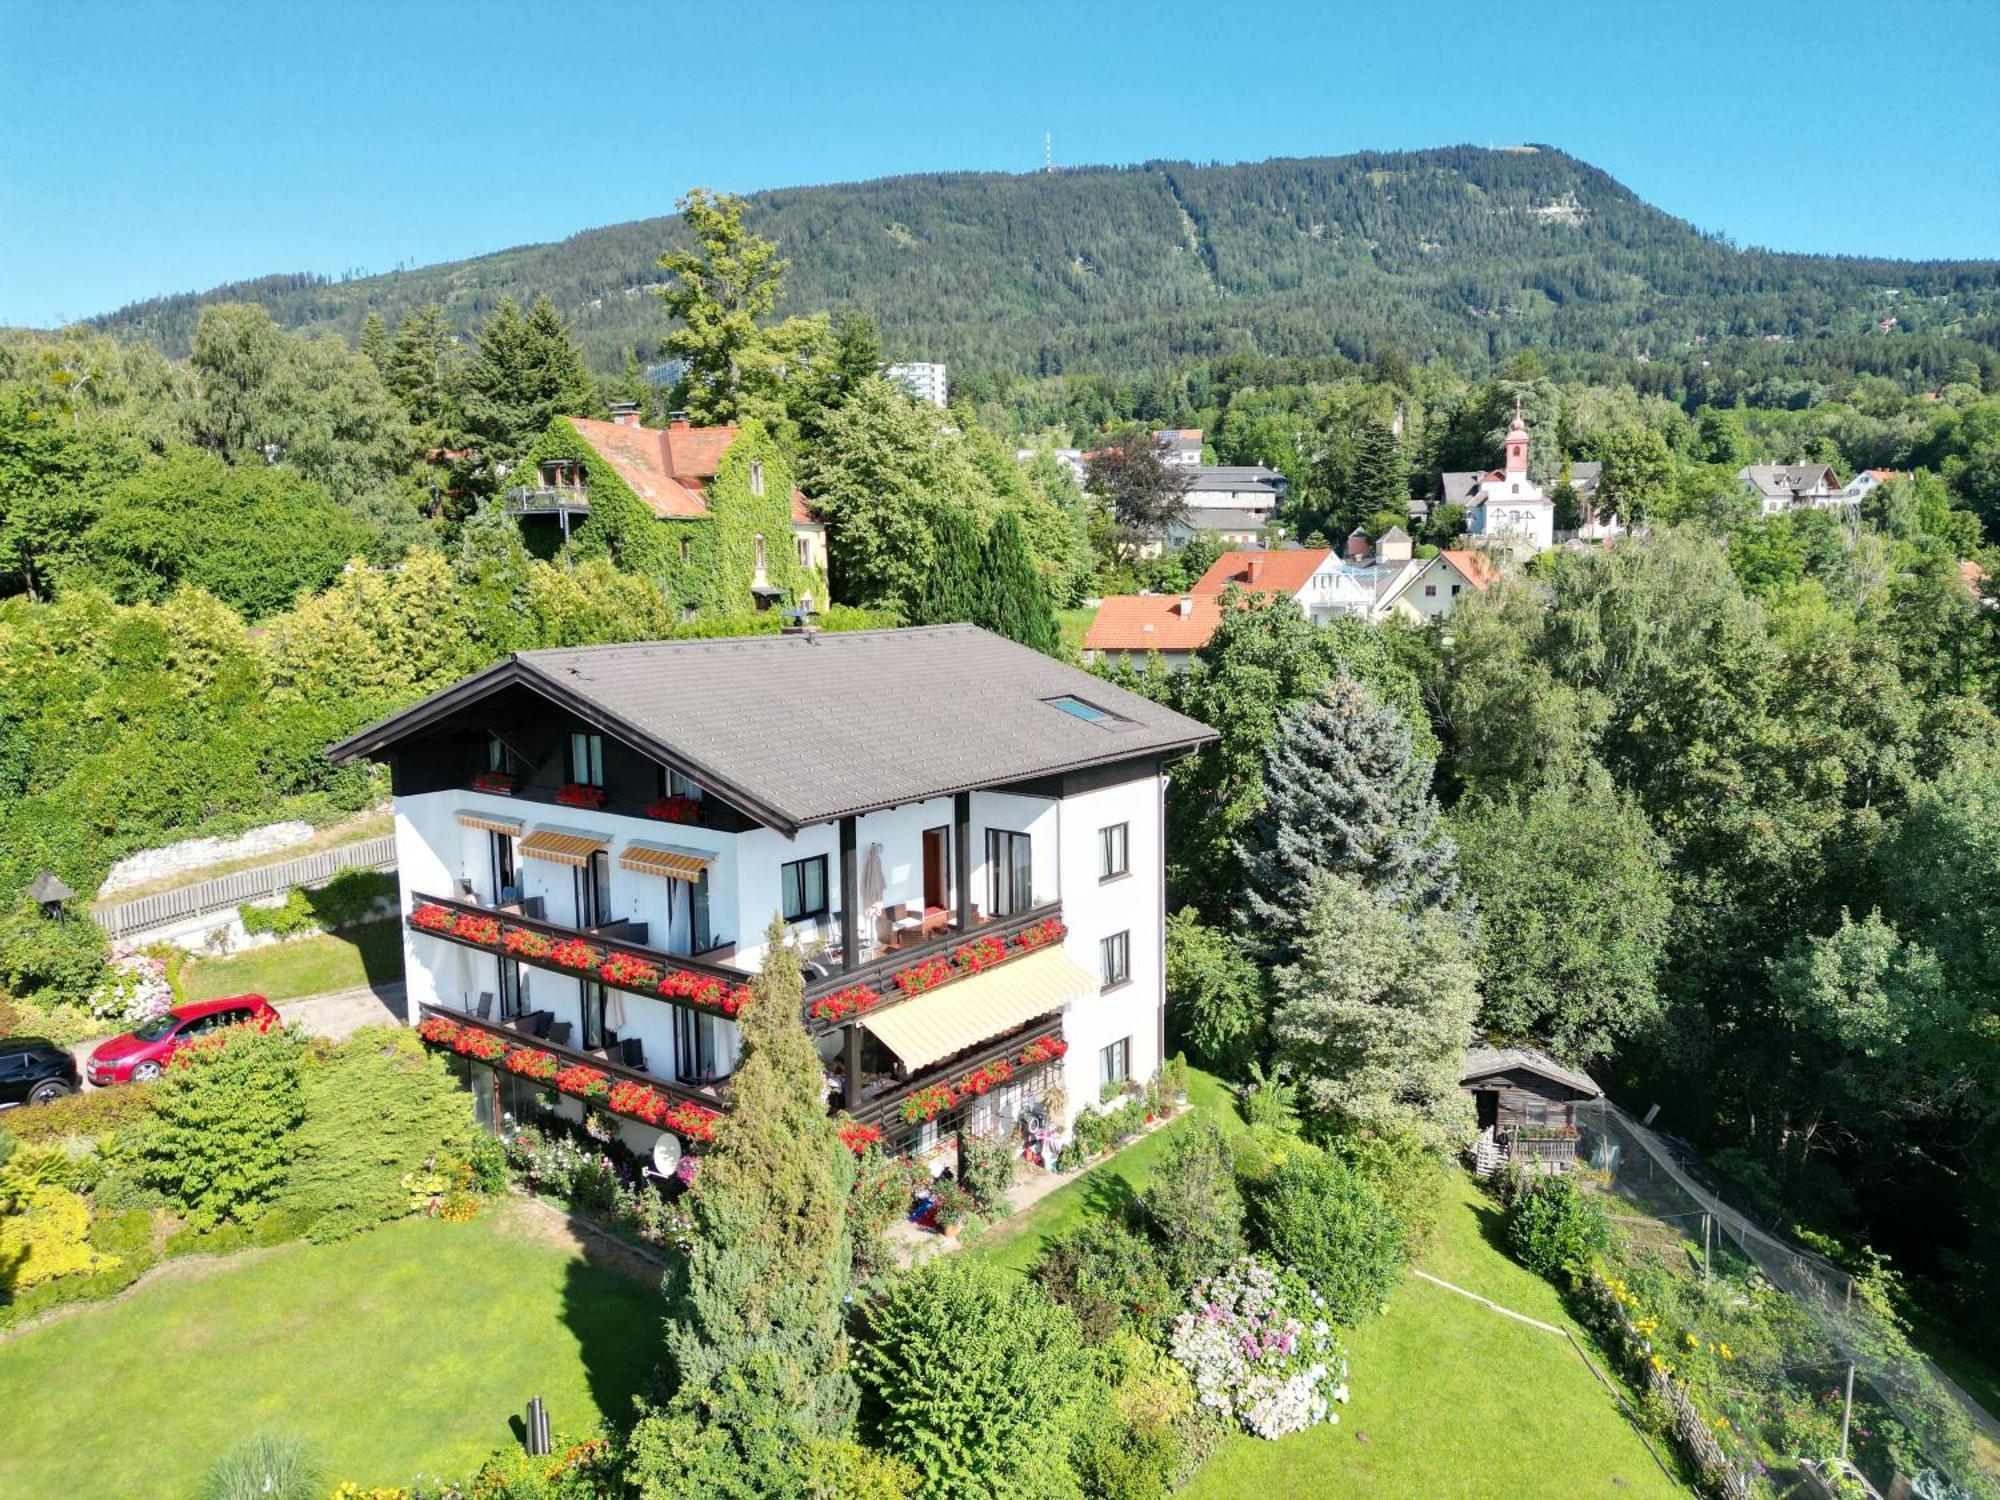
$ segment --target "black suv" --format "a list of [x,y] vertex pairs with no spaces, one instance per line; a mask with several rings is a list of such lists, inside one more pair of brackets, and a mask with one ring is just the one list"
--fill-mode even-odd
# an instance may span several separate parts
[[43,1039],[19,1037],[0,1040],[0,1110],[18,1105],[44,1103],[76,1092],[79,1086],[78,1070],[74,1057],[65,1049]]

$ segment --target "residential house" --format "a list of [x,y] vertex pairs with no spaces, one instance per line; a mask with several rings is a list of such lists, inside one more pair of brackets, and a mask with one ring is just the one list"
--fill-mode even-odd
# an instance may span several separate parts
[[1430,558],[1417,560],[1390,578],[1377,595],[1371,618],[1382,619],[1395,614],[1420,625],[1450,614],[1462,597],[1486,591],[1500,576],[1491,556],[1478,549],[1443,549]]
[[1885,483],[1907,477],[1905,472],[1880,468],[1872,468],[1859,471],[1844,489],[1842,498],[1848,505],[1857,506]]
[[1547,550],[1554,542],[1554,504],[1529,476],[1530,437],[1518,408],[1506,433],[1503,467],[1487,472],[1453,472],[1442,475],[1441,494],[1443,502],[1463,506],[1467,514],[1467,533],[1482,546],[1533,553]]
[[641,425],[636,405],[619,403],[611,421],[558,416],[518,463],[514,474],[525,481],[505,491],[507,509],[522,519],[532,546],[539,538],[549,546],[587,528],[627,565],[657,577],[685,607],[738,613],[750,604],[765,608],[783,598],[827,600],[827,528],[794,483],[784,451],[757,427],[695,427],[678,417],[661,430]]
[[1165,543],[1168,550],[1180,550],[1197,536],[1205,537],[1227,548],[1242,550],[1261,549],[1266,528],[1272,521],[1268,514],[1248,509],[1189,509],[1182,520],[1170,523],[1166,529]]
[[631,644],[519,652],[332,747],[334,760],[376,759],[391,768],[410,1021],[456,1046],[458,1067],[489,1126],[554,1106],[575,1119],[594,1094],[630,1148],[651,1151],[665,1130],[698,1147],[727,1109],[740,1046],[736,1016],[762,963],[772,917],[786,924],[806,974],[802,1025],[825,1063],[829,1098],[896,1151],[928,1151],[955,1131],[1015,1131],[1039,1113],[1058,1136],[1105,1085],[1150,1077],[1164,1054],[1164,796],[1168,764],[1215,736],[1204,726],[1062,663],[968,625]]
[[1475,1162],[1482,1176],[1504,1164],[1557,1173],[1575,1165],[1580,1131],[1576,1107],[1603,1098],[1602,1090],[1585,1072],[1564,1066],[1540,1049],[1522,1046],[1502,1048],[1480,1045],[1468,1049],[1461,1070],[1460,1086],[1474,1096],[1479,1137],[1475,1146]]
[[1081,647],[1085,664],[1124,662],[1143,669],[1149,656],[1157,654],[1167,670],[1183,670],[1190,662],[1194,652],[1207,644],[1220,622],[1220,594],[1142,594],[1104,597],[1087,630]]
[[1749,492],[1758,497],[1762,514],[1773,515],[1796,509],[1841,509],[1857,503],[1859,497],[1849,498],[1846,488],[1830,466],[1810,464],[1783,465],[1760,464],[1744,466],[1736,477]]
[[1272,519],[1286,495],[1289,481],[1282,473],[1260,465],[1247,466],[1190,466],[1190,478],[1184,498],[1188,510],[1231,510],[1256,514],[1267,520]]
[[1153,435],[1161,450],[1163,461],[1172,466],[1181,467],[1196,467],[1201,466],[1205,436],[1203,429],[1170,429],[1157,431]]
[[941,362],[899,362],[887,366],[884,373],[887,379],[902,386],[916,400],[944,408],[948,406],[948,391],[947,366]]

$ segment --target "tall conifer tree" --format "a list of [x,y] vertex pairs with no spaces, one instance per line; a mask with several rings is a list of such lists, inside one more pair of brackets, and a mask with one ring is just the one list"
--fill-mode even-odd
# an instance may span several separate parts
[[1055,654],[1060,634],[1043,579],[1027,546],[1017,515],[1011,510],[1002,512],[993,522],[980,549],[978,606],[973,617],[977,624],[1045,654]]

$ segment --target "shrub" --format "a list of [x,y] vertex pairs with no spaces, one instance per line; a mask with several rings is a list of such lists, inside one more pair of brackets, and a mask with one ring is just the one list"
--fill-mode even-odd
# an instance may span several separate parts
[[311,1239],[329,1242],[411,1212],[411,1194],[403,1179],[446,1156],[461,1161],[471,1154],[476,1133],[469,1095],[456,1085],[443,1058],[425,1048],[408,1027],[380,1027],[361,1030],[307,1067],[302,1078],[306,1116],[293,1141],[296,1159],[285,1200],[312,1220]]
[[98,1250],[123,1262],[153,1260],[153,1215],[144,1209],[131,1209],[119,1213],[100,1216],[91,1224],[90,1241]]
[[1113,1219],[1090,1219],[1049,1242],[1033,1268],[1032,1277],[1054,1300],[1071,1309],[1088,1340],[1100,1343],[1124,1327],[1146,1330],[1161,1330],[1176,1308],[1173,1289],[1150,1241]]
[[889,1156],[876,1146],[870,1146],[858,1157],[856,1182],[848,1204],[848,1220],[854,1243],[856,1276],[866,1276],[888,1268],[892,1259],[883,1234],[893,1224],[907,1215],[924,1173],[904,1158]]
[[925,1475],[925,1495],[939,1500],[992,1496],[1051,1497],[1075,1493],[1066,1460],[1089,1381],[1087,1359],[1074,1318],[1035,1287],[1024,1288],[1006,1272],[962,1255],[932,1260],[901,1280],[869,1310],[855,1364],[863,1395],[863,1419],[881,1447]]
[[0,1219],[0,1291],[28,1287],[65,1277],[117,1267],[118,1257],[100,1252],[91,1242],[89,1207],[79,1194],[52,1184],[29,1189],[20,1199],[14,1211]]
[[7,1129],[23,1144],[49,1143],[72,1137],[98,1137],[126,1127],[145,1125],[155,1113],[155,1089],[129,1087],[106,1089],[70,1095],[47,1104],[8,1112]]
[[961,1181],[976,1201],[980,1213],[988,1218],[1000,1217],[1011,1211],[1012,1206],[1006,1195],[1015,1178],[1016,1156],[1007,1139],[997,1133],[968,1137],[965,1141]]
[[1177,1127],[1155,1166],[1150,1185],[1140,1199],[1141,1213],[1159,1244],[1163,1266],[1173,1287],[1181,1290],[1227,1265],[1244,1250],[1242,1202],[1220,1131],[1210,1122]]
[[1391,1212],[1402,1226],[1407,1253],[1414,1257],[1428,1245],[1442,1213],[1447,1177],[1445,1166],[1415,1131],[1404,1131],[1393,1134],[1345,1134],[1330,1142],[1333,1152],[1378,1189]]
[[1351,1326],[1378,1311],[1403,1272],[1406,1258],[1404,1231],[1374,1185],[1341,1161],[1324,1155],[1298,1156],[1281,1163],[1253,1200],[1253,1217],[1260,1240],[1273,1257],[1300,1273],[1325,1300],[1328,1314],[1335,1322]]
[[1251,1255],[1194,1287],[1186,1312],[1176,1319],[1170,1341],[1170,1352],[1187,1368],[1202,1403],[1234,1419],[1256,1436],[1272,1439],[1338,1419],[1332,1404],[1348,1400],[1346,1356],[1327,1318],[1323,1302],[1300,1277]]
[[1509,1251],[1524,1265],[1547,1277],[1582,1272],[1610,1243],[1610,1229],[1602,1209],[1567,1175],[1539,1177],[1513,1193],[1506,1215],[1505,1234]]
[[321,1500],[325,1488],[320,1469],[299,1440],[270,1434],[257,1434],[228,1451],[207,1474],[196,1493],[196,1500]]
[[1087,1495],[1125,1500],[1158,1500],[1172,1489],[1184,1463],[1178,1428],[1195,1405],[1193,1386],[1184,1368],[1146,1339],[1123,1332],[1097,1350],[1102,1384],[1099,1397],[1088,1416],[1073,1456],[1073,1467]]
[[198,1229],[229,1219],[248,1223],[276,1198],[287,1179],[304,1108],[300,1076],[303,1045],[296,1033],[235,1028],[180,1051],[156,1086],[157,1120],[139,1145],[146,1177],[179,1205]]
[[1268,1126],[1283,1132],[1294,1133],[1299,1129],[1298,1107],[1298,1087],[1275,1074],[1267,1075],[1253,1063],[1251,1067],[1252,1081],[1240,1094],[1241,1111],[1246,1122],[1253,1126]]
[[907,1500],[917,1494],[923,1477],[911,1466],[893,1455],[877,1452],[849,1439],[819,1439],[807,1444],[803,1462],[804,1500]]
[[1282,1163],[1300,1156],[1323,1156],[1321,1148],[1295,1134],[1280,1130],[1267,1124],[1260,1124],[1244,1130],[1231,1143],[1232,1162],[1239,1183],[1252,1186],[1267,1182]]
[[279,905],[273,906],[246,902],[238,907],[238,914],[246,933],[253,935],[297,936],[317,930],[319,925],[301,890],[293,888]]
[[615,1438],[593,1434],[579,1439],[556,1435],[549,1455],[528,1456],[516,1447],[499,1451],[487,1460],[463,1492],[483,1500],[597,1500],[601,1497],[627,1493],[623,1484],[624,1452]]

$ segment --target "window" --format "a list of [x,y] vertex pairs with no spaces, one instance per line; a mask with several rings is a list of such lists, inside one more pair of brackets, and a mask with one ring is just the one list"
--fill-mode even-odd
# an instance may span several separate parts
[[580,981],[582,1022],[581,1047],[588,1052],[605,1046],[605,1021],[606,989],[602,983],[591,981]]
[[827,914],[827,856],[821,855],[784,864],[781,868],[781,909],[784,919],[789,922]]
[[522,965],[517,961],[502,956],[498,961],[500,1016],[501,1020],[511,1020],[526,1013],[527,984]]
[[502,904],[519,899],[515,844],[514,838],[509,834],[490,832],[492,887],[495,904]]
[[679,538],[678,544],[680,561],[684,564],[690,563],[692,550],[690,538],[684,535]]
[[511,750],[496,736],[489,736],[486,749],[486,769],[491,772],[507,774],[516,774],[519,763],[518,759]]
[[1451,594],[1454,598],[1460,594],[1462,586],[1454,583],[1451,587]]
[[717,1030],[719,1023],[715,1018],[683,1007],[676,1007],[676,1075],[683,1083],[698,1084],[713,1081],[717,1076],[718,1061]]
[[659,793],[663,797],[683,797],[697,801],[701,800],[704,792],[699,784],[683,774],[669,767],[660,767]]
[[1102,988],[1109,989],[1127,983],[1129,979],[1130,936],[1127,930],[1100,939],[1100,980]]
[[1129,824],[1121,823],[1099,829],[1100,880],[1109,880],[1129,874]]
[[987,836],[988,895],[989,914],[995,917],[1005,917],[1025,912],[1033,907],[1032,847],[1029,835],[1000,829],[988,829]]
[[1435,597],[1437,593],[1437,586],[1434,584],[1426,584],[1424,588],[1425,597]]
[[574,783],[601,788],[604,784],[603,755],[603,739],[601,735],[575,731],[569,737],[569,780]]
[[799,564],[802,568],[811,569],[814,565],[812,540],[810,535],[802,533],[795,536],[795,541]]
[[765,541],[763,534],[756,534],[755,539],[755,572],[760,575],[765,574],[767,567],[767,557]]
[[598,849],[590,854],[585,864],[575,869],[577,927],[586,929],[600,926],[610,920],[609,856],[604,849]]
[[716,946],[712,933],[710,907],[710,871],[705,867],[689,888],[690,912],[691,952],[695,954],[703,953]]
[[1100,1050],[1099,1075],[1100,1091],[1110,1089],[1126,1081],[1130,1076],[1130,1037],[1114,1042]]
[[753,496],[762,497],[766,491],[764,469],[763,463],[759,460],[752,460],[750,464],[750,489]]
[[1048,705],[1085,722],[1100,725],[1115,722],[1116,716],[1082,699],[1066,695],[1044,700]]

